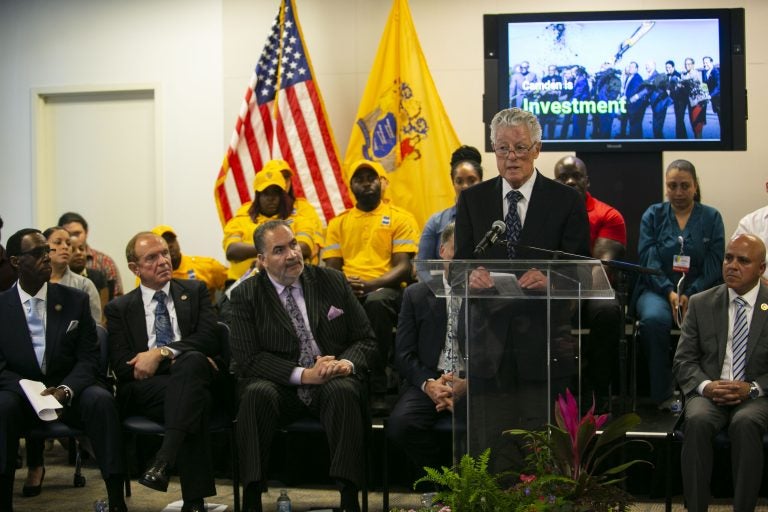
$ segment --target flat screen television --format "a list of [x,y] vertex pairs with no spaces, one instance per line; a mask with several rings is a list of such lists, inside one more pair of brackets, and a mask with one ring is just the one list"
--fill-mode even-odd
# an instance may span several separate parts
[[501,109],[514,106],[533,112],[539,117],[543,130],[543,151],[632,152],[678,150],[746,150],[747,99],[745,69],[744,8],[518,14],[484,15],[485,89],[483,111],[486,134],[493,115]]

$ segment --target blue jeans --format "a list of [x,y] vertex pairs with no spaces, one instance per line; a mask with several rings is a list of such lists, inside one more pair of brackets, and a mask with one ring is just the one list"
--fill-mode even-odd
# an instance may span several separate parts
[[641,294],[636,303],[637,316],[640,323],[638,336],[643,350],[646,355],[649,371],[650,393],[651,399],[659,404],[671,396],[673,390],[672,381],[670,347],[670,332],[673,326],[673,319],[669,303],[667,299],[649,290],[645,290]]

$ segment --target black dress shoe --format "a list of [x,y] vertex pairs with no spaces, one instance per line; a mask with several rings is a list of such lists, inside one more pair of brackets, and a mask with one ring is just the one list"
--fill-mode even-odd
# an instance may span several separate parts
[[33,497],[38,496],[41,492],[43,482],[45,475],[45,469],[43,466],[42,474],[40,479],[40,483],[36,486],[32,486],[24,485],[22,488],[22,497]]
[[200,500],[190,501],[184,501],[183,505],[180,512],[205,512],[205,506],[204,502],[201,498]]
[[109,505],[108,511],[111,512],[128,512],[127,506],[124,502],[121,504]]
[[150,466],[138,480],[139,483],[145,486],[158,491],[166,492],[169,484],[169,470],[168,463],[162,460],[158,459]]

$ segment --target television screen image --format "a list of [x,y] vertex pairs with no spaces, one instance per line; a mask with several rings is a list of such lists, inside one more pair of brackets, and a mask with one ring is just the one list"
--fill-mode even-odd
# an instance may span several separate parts
[[741,149],[741,132],[746,130],[746,93],[744,89],[743,42],[736,42],[731,15],[732,10],[690,10],[686,11],[633,11],[606,13],[559,13],[486,16],[486,114],[494,107],[488,101],[496,93],[496,108],[517,107],[538,115],[543,131],[544,149],[565,150],[590,150]]

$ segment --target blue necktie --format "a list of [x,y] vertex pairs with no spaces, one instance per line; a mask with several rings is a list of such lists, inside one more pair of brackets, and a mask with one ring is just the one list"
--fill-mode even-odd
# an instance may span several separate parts
[[33,347],[37,360],[42,372],[45,373],[45,363],[44,359],[45,351],[45,328],[42,315],[39,310],[39,305],[44,301],[35,297],[31,297],[27,302],[27,321]]
[[749,331],[746,316],[746,301],[741,297],[736,297],[734,301],[737,308],[733,326],[732,347],[733,356],[732,361],[732,366],[733,380],[744,380],[745,372],[747,343]]
[[517,202],[524,197],[518,190],[511,190],[506,196],[509,208],[505,219],[507,238],[507,252],[509,258],[515,258],[516,253],[516,249],[514,245],[519,239],[522,229],[522,225],[520,217],[517,210]]
[[[285,302],[285,307],[291,320],[297,335],[300,341],[300,346],[299,365],[305,368],[310,368],[314,366],[316,353],[312,345],[312,335],[307,326],[300,309],[292,294],[293,286],[288,286],[283,290],[283,295]],[[309,405],[311,401],[310,386],[299,386],[298,391],[299,398],[306,404]]]
[[165,346],[174,341],[174,333],[166,303],[167,294],[160,289],[154,295],[154,299],[157,303],[155,311],[155,325],[156,347],[160,347]]

